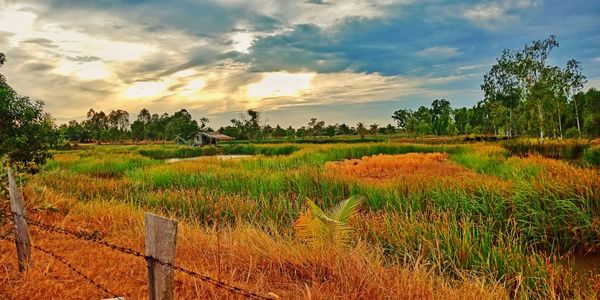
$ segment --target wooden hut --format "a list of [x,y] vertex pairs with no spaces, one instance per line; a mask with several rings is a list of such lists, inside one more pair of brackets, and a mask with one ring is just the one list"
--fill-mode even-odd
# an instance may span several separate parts
[[235,139],[231,137],[217,132],[199,132],[194,135],[194,146],[216,145],[217,145],[219,141],[224,141],[231,140]]

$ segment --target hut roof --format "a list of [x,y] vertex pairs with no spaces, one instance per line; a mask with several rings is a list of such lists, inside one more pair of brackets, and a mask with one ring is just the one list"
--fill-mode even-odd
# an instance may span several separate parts
[[199,132],[198,134],[211,138],[218,140],[232,140],[235,138],[216,132]]

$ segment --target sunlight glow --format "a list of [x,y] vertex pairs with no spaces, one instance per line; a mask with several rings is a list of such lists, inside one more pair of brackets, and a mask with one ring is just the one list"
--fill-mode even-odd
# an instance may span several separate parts
[[63,60],[58,68],[54,69],[53,72],[64,76],[74,76],[82,80],[99,80],[108,78],[111,74],[105,63],[97,61],[91,62],[81,63],[77,63],[67,60]]
[[25,36],[30,34],[33,30],[33,25],[36,18],[36,15],[30,12],[21,10],[26,7],[15,5],[4,10],[0,12],[0,27],[2,31],[13,33],[19,36]]
[[315,74],[313,73],[296,73],[276,72],[274,73],[269,73],[263,77],[261,81],[249,85],[247,91],[248,97],[256,99],[258,98],[277,97],[290,97],[299,96],[302,91],[307,89],[310,87],[311,81]]
[[183,96],[188,96],[198,92],[204,88],[206,84],[204,80],[200,78],[199,78],[189,81],[189,83],[178,93]]
[[131,85],[123,94],[125,97],[134,99],[143,98],[153,97],[158,95],[162,93],[166,90],[166,84],[159,82],[145,81],[143,82],[136,82]]

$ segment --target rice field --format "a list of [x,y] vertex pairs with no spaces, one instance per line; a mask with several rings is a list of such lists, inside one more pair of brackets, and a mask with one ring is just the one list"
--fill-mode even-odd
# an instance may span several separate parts
[[[142,246],[144,241],[135,234],[141,232],[141,211],[152,211],[178,218],[185,223],[177,253],[188,258],[182,263],[196,265],[258,291],[269,291],[284,298],[405,299],[423,298],[432,299],[553,299],[564,298],[597,299],[600,292],[600,172],[592,166],[544,157],[540,155],[512,155],[509,149],[493,143],[459,144],[414,144],[402,142],[372,143],[232,145],[212,150],[183,150],[172,145],[119,146],[88,146],[83,149],[57,152],[40,173],[25,179],[25,191],[30,211],[42,217],[81,227],[99,227],[112,240]],[[307,198],[326,210],[354,195],[363,197],[363,203],[350,219],[351,238],[342,244],[324,239],[317,243],[309,243],[299,237],[294,224],[307,210]],[[217,292],[198,292],[193,283],[183,280],[176,293],[182,298],[225,297]],[[18,290],[32,282],[8,280],[0,275],[0,292],[22,296]],[[224,160],[208,155],[212,151],[224,154],[244,154],[253,156]],[[198,159],[167,163],[166,158],[190,156],[189,151],[196,155],[207,155]],[[8,265],[9,246],[1,244],[0,265]],[[130,287],[129,298],[141,298],[140,290]],[[229,258],[223,260],[210,258],[221,253]],[[50,287],[53,281],[43,280]]]

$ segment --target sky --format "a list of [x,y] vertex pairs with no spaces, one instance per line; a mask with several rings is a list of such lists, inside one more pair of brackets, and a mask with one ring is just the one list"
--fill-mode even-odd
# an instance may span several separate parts
[[15,1],[0,0],[0,51],[7,55],[7,63],[0,70],[17,93],[45,101],[47,111],[53,115],[58,123],[83,119],[90,108],[97,110],[126,109],[134,120],[140,109],[147,108],[153,113],[173,112],[185,108],[196,118],[209,117],[214,128],[227,124],[247,109],[258,109],[269,124],[302,126],[313,116],[328,123],[392,123],[390,116],[397,109],[427,106],[435,99],[446,98],[456,107],[473,105],[483,97],[480,87],[483,77],[504,49],[519,49],[532,41],[556,35],[561,46],[552,52],[549,63],[563,67],[568,59],[574,58],[581,62],[590,87],[600,88],[600,5],[597,1],[513,0],[498,1],[376,0],[337,1],[333,0],[180,0],[176,1],[114,0],[79,1],[72,0]]

